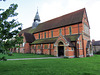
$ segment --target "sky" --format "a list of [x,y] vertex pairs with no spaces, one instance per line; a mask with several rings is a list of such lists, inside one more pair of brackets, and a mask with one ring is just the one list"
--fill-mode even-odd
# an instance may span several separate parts
[[23,24],[23,29],[30,27],[31,27],[36,13],[37,12],[37,8],[38,10],[41,21],[41,23],[57,17],[67,14],[71,12],[73,12],[80,9],[85,8],[86,8],[86,10],[87,14],[90,27],[90,37],[91,41],[92,39],[96,40],[100,40],[100,34],[99,36],[100,30],[100,24],[99,26],[100,22],[99,24],[100,18],[100,0],[6,0],[5,2],[1,1],[0,2],[0,8],[6,9],[11,5],[9,4],[15,3],[13,4],[18,4],[18,7],[16,11],[18,14],[18,16],[16,18],[19,22]]

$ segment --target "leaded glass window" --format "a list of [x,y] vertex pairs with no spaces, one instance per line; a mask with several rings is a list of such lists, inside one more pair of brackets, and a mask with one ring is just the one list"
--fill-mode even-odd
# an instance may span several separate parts
[[70,36],[72,33],[72,29],[73,28],[69,27],[69,32]]

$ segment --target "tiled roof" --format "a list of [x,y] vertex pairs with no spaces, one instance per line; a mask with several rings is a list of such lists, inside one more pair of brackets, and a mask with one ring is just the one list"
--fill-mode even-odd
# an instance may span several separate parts
[[40,39],[36,40],[30,44],[45,44],[52,43],[56,42],[57,38],[56,36],[56,38],[52,38]]
[[100,46],[100,41],[96,41],[92,42],[92,45],[95,46]]
[[32,29],[32,27],[27,28],[22,30],[21,31],[19,34],[25,33],[23,32],[29,33],[30,29]]
[[66,35],[65,38],[72,42],[72,41],[76,41],[80,35],[81,34],[77,34],[73,35]]
[[22,31],[18,34],[28,33],[31,33],[32,34],[36,28],[34,29],[31,28],[33,27],[31,27],[21,30]]
[[32,27],[30,27],[26,29],[25,29],[20,32],[21,34],[25,32],[30,33],[35,33],[48,30],[61,27],[74,24],[81,23],[83,18],[83,13],[84,15],[85,8],[81,9],[77,11],[64,15],[53,19],[39,24],[36,28],[37,29],[32,29]]
[[43,23],[40,23],[37,27],[34,32],[35,33],[42,31],[48,30],[56,28],[61,27],[68,25],[79,23],[81,23],[83,18],[83,13],[84,15],[85,8],[82,9],[77,11],[64,15],[60,17],[58,17],[54,19],[47,21]]
[[25,38],[27,43],[32,43],[35,39],[33,35],[33,34],[28,33],[24,33]]
[[[40,39],[36,40],[30,44],[42,44],[55,43],[58,38],[59,37],[54,37],[56,38],[52,38]],[[77,34],[75,35],[70,35],[64,36],[67,41],[69,42],[69,46],[75,46],[70,42],[75,41],[78,39],[79,35]]]

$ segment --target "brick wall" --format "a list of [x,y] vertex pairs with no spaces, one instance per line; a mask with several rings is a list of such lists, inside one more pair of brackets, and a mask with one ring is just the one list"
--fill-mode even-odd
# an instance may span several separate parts
[[[35,38],[35,39],[39,39],[39,33],[40,35],[40,39],[44,39],[45,37],[45,32],[46,34],[46,38],[52,38],[51,33],[52,30],[53,32],[53,37],[58,37],[60,33],[60,28],[61,30],[62,35],[70,35],[69,32],[69,28],[70,26],[72,30],[72,34],[78,34],[78,30],[80,34],[81,33],[82,33],[83,28],[83,24],[81,23],[79,24],[77,24],[69,26],[59,28],[46,31],[37,33],[34,34]],[[78,28],[79,26],[79,30]]]

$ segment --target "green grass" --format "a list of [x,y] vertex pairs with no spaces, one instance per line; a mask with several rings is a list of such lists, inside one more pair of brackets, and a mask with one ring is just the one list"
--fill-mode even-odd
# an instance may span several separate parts
[[96,55],[92,57],[82,58],[78,58],[68,59],[64,58],[50,59],[39,59],[27,60],[23,60],[7,61],[0,61],[0,75],[100,75],[100,55]]
[[27,54],[17,53],[13,53],[13,56],[8,56],[8,54],[4,54],[6,55],[0,53],[0,57],[1,57],[5,56],[7,59],[11,59],[22,58],[34,58],[47,57],[54,57],[51,55],[43,55],[31,54]]

